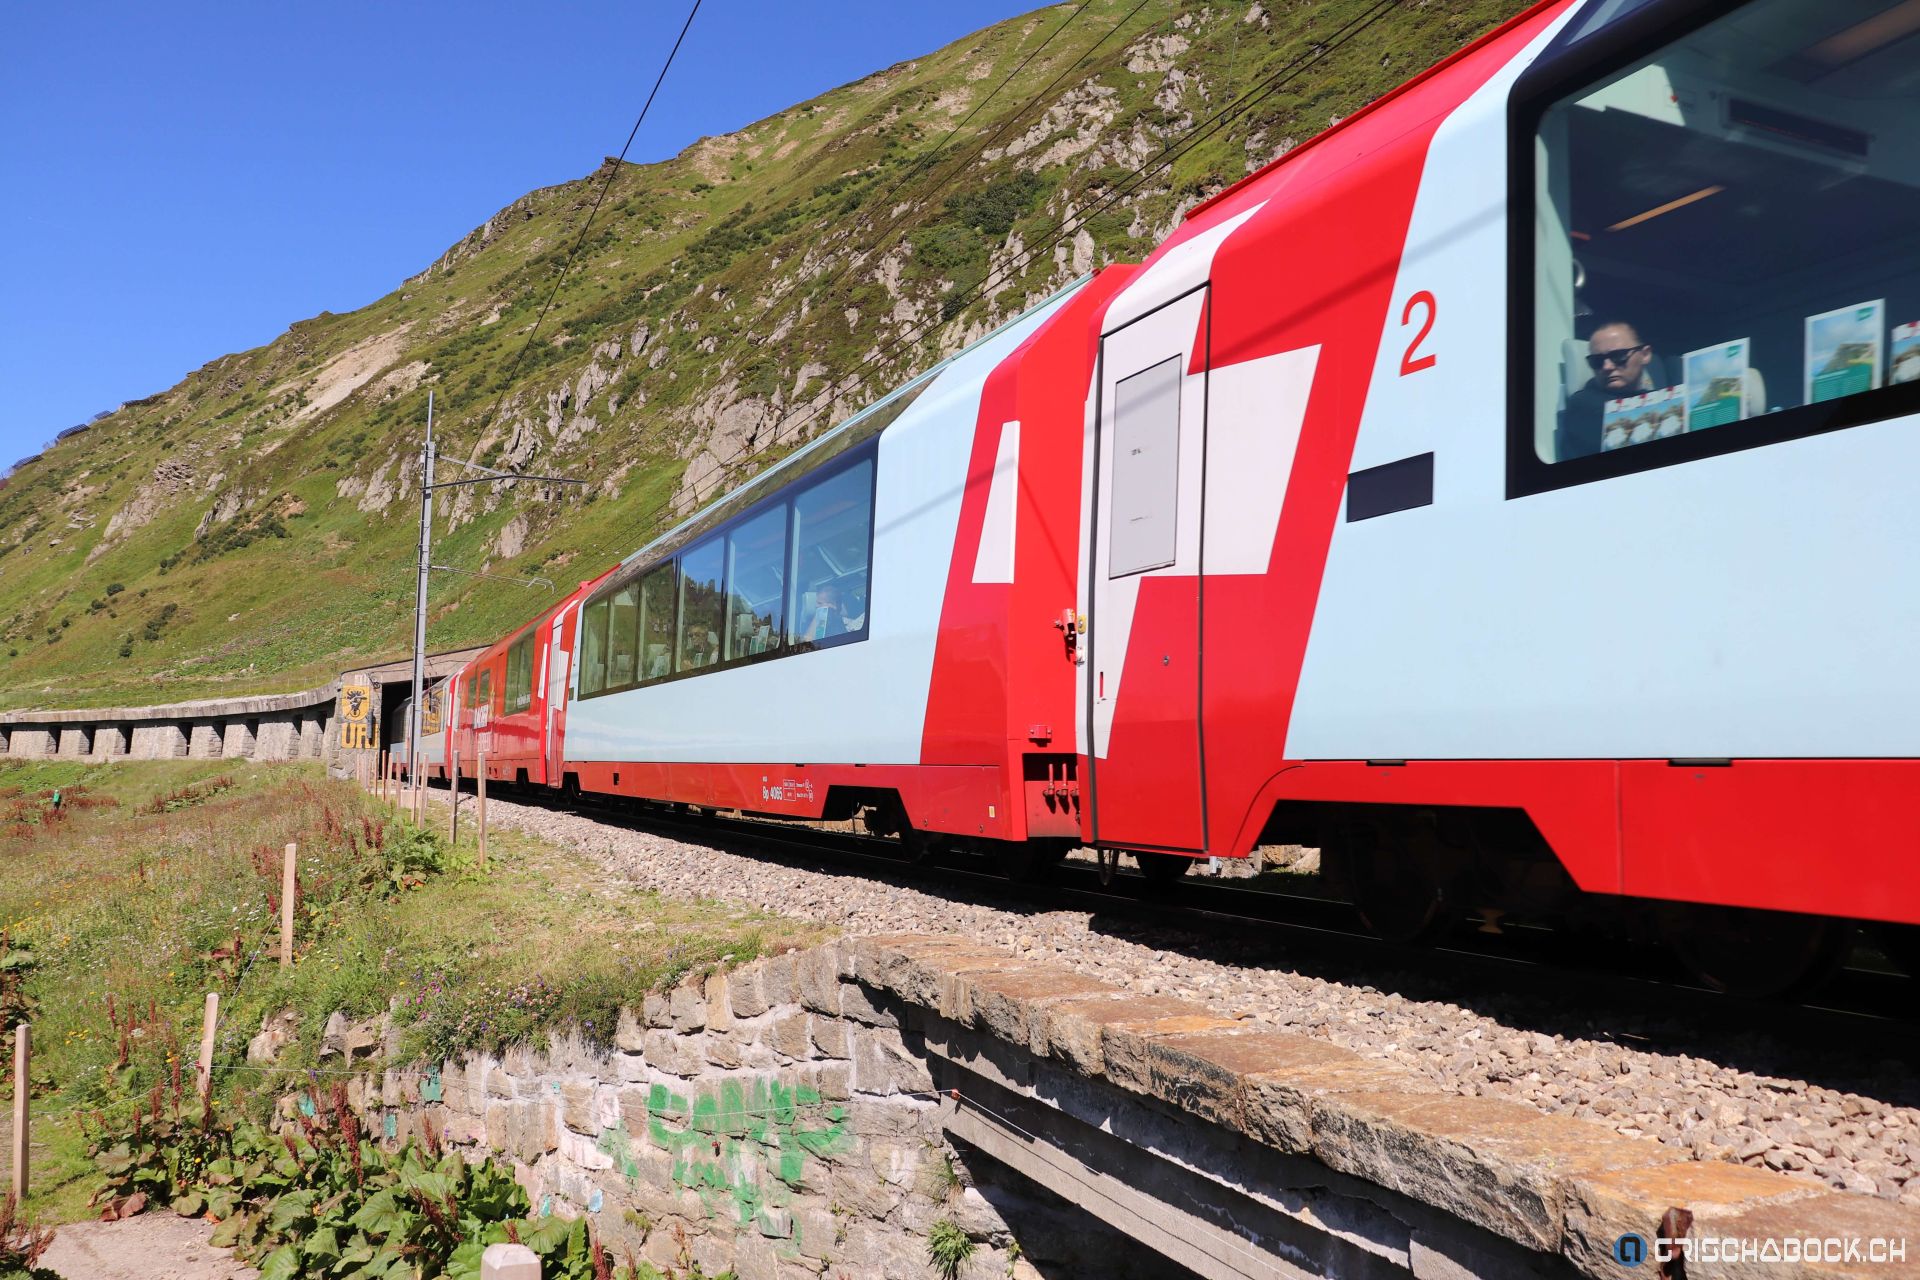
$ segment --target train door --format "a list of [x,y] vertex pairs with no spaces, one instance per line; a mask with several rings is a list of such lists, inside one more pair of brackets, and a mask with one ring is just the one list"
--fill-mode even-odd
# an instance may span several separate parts
[[560,733],[560,714],[565,701],[568,684],[570,655],[563,647],[564,625],[568,610],[562,609],[552,620],[546,659],[547,680],[545,741],[546,779],[550,785],[559,785],[563,778]]
[[1202,595],[1200,578],[1202,469],[1205,442],[1207,349],[1203,329],[1207,290],[1204,284],[1102,335],[1093,462],[1093,518],[1087,567],[1089,647],[1085,673],[1093,840],[1098,844],[1139,849],[1198,852],[1206,847],[1203,764],[1200,728]]

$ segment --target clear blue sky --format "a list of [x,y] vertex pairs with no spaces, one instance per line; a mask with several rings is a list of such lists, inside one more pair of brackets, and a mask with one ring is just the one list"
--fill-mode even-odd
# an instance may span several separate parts
[[[530,189],[582,176],[620,148],[686,12],[687,2],[473,3],[149,4],[98,2],[0,5],[0,469],[97,412],[166,388],[211,358],[267,343],[295,321],[323,311],[348,312],[380,297],[498,209]],[[824,3],[706,0],[628,159],[649,162],[1026,10],[1040,0],[828,0]]]

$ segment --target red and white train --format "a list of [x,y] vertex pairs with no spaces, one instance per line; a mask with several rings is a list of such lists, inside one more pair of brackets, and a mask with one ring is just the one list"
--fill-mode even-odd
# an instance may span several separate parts
[[498,780],[805,820],[864,814],[915,849],[954,843],[1043,860],[1075,844],[1133,852],[1151,876],[1278,842],[1311,843],[1380,933],[1417,938],[1473,909],[1566,914],[1624,901],[1663,925],[1698,971],[1725,984],[1780,989],[1829,963],[1858,922],[1907,949],[1920,922],[1920,502],[1920,9],[1909,0],[1549,0],[1201,206],[1143,264],[1102,270],[857,415],[580,589],[452,678],[448,732],[423,744],[436,776],[451,749]]

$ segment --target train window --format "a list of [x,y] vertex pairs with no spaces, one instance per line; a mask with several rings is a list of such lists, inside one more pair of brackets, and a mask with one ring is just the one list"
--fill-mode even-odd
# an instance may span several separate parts
[[869,622],[869,560],[872,540],[874,463],[868,458],[802,490],[793,499],[793,551],[788,633],[789,644],[816,648],[863,639]]
[[[1530,460],[1516,455],[1516,474],[1567,467],[1558,479],[1542,474],[1525,488],[1546,488],[1881,419],[1920,408],[1920,64],[1920,8],[1910,0],[1754,0],[1623,66],[1632,53],[1595,49],[1593,66],[1619,68],[1544,107],[1533,130],[1533,338]],[[1580,47],[1606,44],[1604,29]]]
[[1174,357],[1118,381],[1115,392],[1109,539],[1109,577],[1117,578],[1173,564],[1176,557],[1176,504],[1179,454],[1181,357]]
[[604,597],[587,604],[582,611],[580,631],[580,645],[579,694],[583,697],[593,696],[603,691],[606,685],[606,649],[605,642],[609,600]]
[[640,625],[641,644],[639,658],[642,664],[641,680],[654,680],[671,674],[676,630],[676,601],[677,589],[676,566],[670,561],[653,569],[640,582],[640,595],[642,610]]
[[482,672],[477,681],[476,699],[477,707],[483,714],[481,719],[485,720],[485,714],[491,712],[491,672]]
[[780,502],[732,529],[727,535],[727,605],[725,656],[729,660],[760,656],[781,650],[783,643],[782,621],[787,563],[787,505]]
[[523,710],[530,706],[532,700],[533,632],[528,632],[511,646],[508,653],[507,676],[504,687],[504,709],[508,714]]
[[723,539],[714,536],[688,550],[681,556],[681,597],[676,671],[693,671],[714,665],[719,661],[725,604],[722,588],[725,555]]
[[637,683],[635,654],[638,640],[639,612],[639,585],[637,581],[626,584],[609,599],[606,684],[609,689],[627,688]]

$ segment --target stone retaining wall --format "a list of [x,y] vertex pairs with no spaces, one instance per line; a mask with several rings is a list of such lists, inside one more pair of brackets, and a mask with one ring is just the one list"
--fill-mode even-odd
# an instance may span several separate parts
[[[968,1185],[944,1141],[929,1071],[903,1044],[898,1006],[848,979],[839,946],[780,956],[647,999],[641,1010],[623,1012],[609,1052],[589,1049],[579,1038],[558,1038],[545,1053],[516,1052],[355,1079],[348,1098],[375,1131],[396,1142],[427,1128],[453,1148],[510,1159],[539,1212],[592,1215],[601,1239],[664,1267],[696,1263],[708,1276],[732,1269],[743,1280],[815,1277],[922,1279],[929,1275],[926,1240],[936,1221],[948,1219],[977,1241],[969,1275],[1036,1277],[1032,1259],[1017,1257],[1006,1221],[978,1188]],[[1021,1207],[1025,1247],[1069,1254],[1088,1248],[1100,1260],[1096,1269],[1049,1268],[1048,1275],[1150,1276],[1166,1274],[1157,1266],[1108,1265],[1123,1240],[1060,1206],[1031,1202]],[[344,1028],[336,1045],[350,1057],[356,1040]],[[361,1034],[369,1049],[383,1037]]]
[[[1253,1031],[1198,1004],[1137,994],[955,937],[850,938],[681,986],[621,1018],[610,1055],[598,1056],[570,1040],[545,1053],[445,1063],[435,1072],[392,1071],[351,1098],[389,1138],[429,1125],[457,1146],[511,1157],[538,1204],[563,1214],[596,1213],[607,1240],[628,1240],[655,1262],[674,1263],[683,1249],[710,1273],[732,1266],[744,1280],[819,1275],[926,1276],[924,1234],[947,1216],[981,1241],[982,1274],[1006,1274],[1009,1217],[1034,1261],[1048,1258],[1028,1241],[1029,1214],[954,1182],[931,1062],[944,1080],[963,1059],[996,1059],[983,1077],[1044,1102],[1061,1079],[1134,1097],[1188,1128],[1182,1143],[1248,1141],[1325,1170],[1321,1183],[1377,1200],[1383,1218],[1457,1221],[1468,1245],[1449,1260],[1409,1230],[1348,1237],[1419,1278],[1502,1273],[1461,1266],[1475,1239],[1525,1250],[1541,1267],[1630,1280],[1652,1272],[1616,1262],[1614,1242],[1630,1232],[1652,1239],[1677,1210],[1690,1216],[1696,1237],[1905,1239],[1906,1264],[1807,1268],[1784,1261],[1688,1269],[1688,1276],[1920,1275],[1920,1213],[1733,1163],[1692,1161],[1685,1152],[1508,1101],[1440,1092],[1405,1069],[1301,1035]],[[1104,1275],[1119,1276],[1128,1247],[1089,1246]],[[1285,1210],[1284,1192],[1255,1185],[1243,1192]],[[981,1038],[989,1053],[954,1048],[956,1031]],[[1041,1213],[1040,1239],[1069,1229]],[[1046,1274],[1077,1274],[1068,1255]]]

